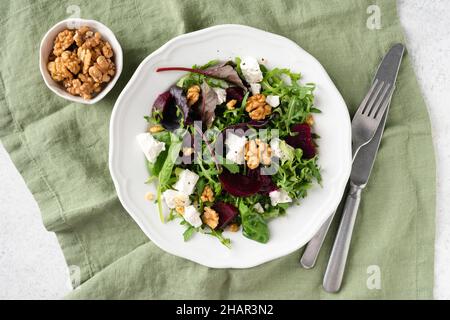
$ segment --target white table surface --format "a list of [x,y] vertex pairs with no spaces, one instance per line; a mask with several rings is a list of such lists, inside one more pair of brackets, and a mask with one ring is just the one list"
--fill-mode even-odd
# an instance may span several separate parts
[[[450,123],[450,0],[398,0],[400,18],[407,37],[407,47],[410,55],[430,113],[437,159],[437,204],[435,258],[435,286],[434,293],[436,299],[450,299],[450,214]],[[0,299],[59,299],[71,290],[65,261],[54,234],[46,231],[41,220],[39,208],[33,198],[2,145],[0,143]]]

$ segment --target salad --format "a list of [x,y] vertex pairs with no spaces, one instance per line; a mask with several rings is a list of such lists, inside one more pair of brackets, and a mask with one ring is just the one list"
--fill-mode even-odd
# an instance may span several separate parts
[[186,228],[183,235],[186,242],[197,233],[208,234],[218,239],[229,248],[232,242],[225,236],[224,231],[241,232],[245,237],[266,244],[270,237],[268,222],[272,219],[285,215],[288,207],[300,203],[314,183],[321,183],[321,175],[317,160],[317,147],[315,140],[319,137],[313,133],[314,123],[313,114],[321,112],[314,105],[314,83],[303,84],[299,82],[301,75],[282,68],[269,69],[252,56],[224,62],[213,60],[202,66],[158,68],[156,72],[184,72],[182,77],[165,92],[161,93],[153,103],[150,115],[144,117],[148,124],[148,131],[137,135],[137,141],[145,155],[149,176],[147,183],[155,181],[157,185],[157,194],[146,194],[148,200],[156,201],[161,221],[177,220]]

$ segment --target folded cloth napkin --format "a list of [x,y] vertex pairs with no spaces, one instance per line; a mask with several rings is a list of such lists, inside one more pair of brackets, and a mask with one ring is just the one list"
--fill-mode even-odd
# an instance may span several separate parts
[[[315,269],[307,271],[299,268],[300,251],[254,268],[242,270],[211,269],[164,252],[152,244],[120,205],[108,169],[108,133],[110,113],[118,95],[140,62],[149,54],[174,36],[213,25],[227,23],[245,24],[288,37],[315,56],[324,66],[342,94],[352,115],[365,94],[378,64],[383,55],[394,42],[405,42],[397,16],[395,0],[343,0],[323,1],[316,0],[256,1],[249,0],[215,1],[200,0],[128,1],[77,1],[78,5],[67,7],[56,1],[25,1],[1,1],[0,6],[0,138],[37,201],[47,230],[55,232],[71,271],[75,289],[67,298],[182,299],[332,299],[356,298],[415,299],[432,298],[433,278],[435,196],[435,163],[428,115],[408,57],[403,60],[384,136],[370,182],[364,193],[352,243],[343,288],[339,294],[328,294],[320,287],[332,238],[328,238]],[[46,88],[38,69],[38,51],[41,38],[52,25],[73,14],[101,21],[114,31],[124,50],[124,71],[114,90],[96,105],[88,106],[69,102],[58,97]]]

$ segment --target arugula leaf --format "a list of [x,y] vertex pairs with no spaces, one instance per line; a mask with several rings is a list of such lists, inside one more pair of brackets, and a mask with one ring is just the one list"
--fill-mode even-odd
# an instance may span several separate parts
[[225,246],[230,249],[231,247],[231,240],[223,236],[222,231],[213,229],[211,232],[205,234],[208,234],[217,238],[218,238],[221,243]]

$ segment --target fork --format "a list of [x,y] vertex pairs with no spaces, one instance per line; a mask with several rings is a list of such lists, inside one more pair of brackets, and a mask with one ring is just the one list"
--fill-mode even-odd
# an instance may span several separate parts
[[[363,100],[357,110],[352,121],[352,157],[355,158],[358,152],[362,147],[370,142],[374,136],[378,127],[389,104],[389,101],[394,89],[391,83],[379,79],[375,79],[371,87]],[[310,269],[314,267],[317,257],[326,235],[336,213],[336,210],[322,226],[315,236],[310,241],[307,245],[302,255],[300,262],[301,266],[306,269]]]
[[352,152],[353,160],[361,148],[372,140],[388,105],[389,99],[393,91],[393,87],[391,83],[376,79],[356,112],[352,121]]

